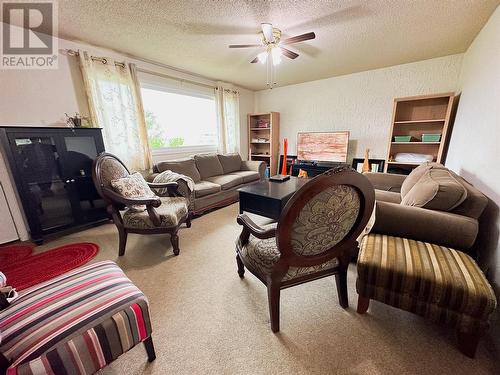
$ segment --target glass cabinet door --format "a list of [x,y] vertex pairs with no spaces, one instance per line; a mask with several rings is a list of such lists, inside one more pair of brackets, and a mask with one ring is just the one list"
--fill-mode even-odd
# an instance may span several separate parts
[[14,157],[23,182],[25,192],[30,202],[31,210],[38,215],[41,228],[43,230],[66,225],[74,222],[74,218],[66,182],[62,175],[60,158],[54,137],[49,135],[37,135],[32,133],[28,136],[24,135],[15,135],[11,141]]
[[68,177],[83,176],[87,176],[91,177],[91,172],[93,159],[98,155],[94,137],[90,136],[63,136],[63,140],[65,148],[64,159],[65,159],[64,166],[64,174]]
[[106,207],[105,202],[101,199],[96,190],[92,178],[92,166],[93,160],[98,154],[98,149],[94,137],[90,136],[76,134],[62,137],[65,150],[63,154],[63,173],[69,182],[71,198],[71,202],[76,218],[79,222],[94,221],[106,217]]

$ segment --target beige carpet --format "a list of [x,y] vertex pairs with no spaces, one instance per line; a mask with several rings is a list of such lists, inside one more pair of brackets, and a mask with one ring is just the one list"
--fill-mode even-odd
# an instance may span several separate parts
[[178,257],[173,257],[168,235],[144,236],[130,235],[125,256],[117,258],[117,234],[114,225],[105,225],[52,241],[39,248],[40,250],[75,241],[91,241],[100,245],[101,251],[94,261],[114,259],[150,300],[157,360],[148,365],[143,345],[136,347],[101,372],[108,374],[342,374],[500,374],[500,366],[491,337],[487,336],[481,343],[475,361],[463,356],[456,348],[452,330],[429,323],[413,315],[373,301],[367,315],[356,314],[355,265],[351,265],[349,276],[349,309],[345,310],[339,306],[333,276],[283,291],[281,299],[281,333],[273,334],[269,327],[266,288],[248,271],[244,280],[240,280],[236,272],[234,242],[239,232],[239,227],[236,222],[237,204],[195,219],[191,229],[183,228],[179,232],[181,252]]

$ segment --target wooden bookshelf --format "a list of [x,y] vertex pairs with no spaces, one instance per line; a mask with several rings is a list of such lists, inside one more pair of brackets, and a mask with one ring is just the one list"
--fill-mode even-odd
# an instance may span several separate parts
[[[249,160],[265,161],[269,169],[269,176],[277,174],[279,158],[279,112],[269,112],[271,113],[248,114],[248,138]],[[266,124],[266,127],[260,127],[259,124]]]
[[[456,108],[457,98],[454,93],[444,93],[442,94],[417,96],[394,99],[394,103],[390,137],[387,156],[385,166],[385,172],[390,172],[397,168],[399,173],[408,173],[421,163],[411,162],[398,162],[394,160],[394,156],[398,153],[412,153],[432,155],[435,162],[444,163],[455,109]],[[437,142],[422,142],[422,134],[441,134],[441,139]],[[395,141],[395,136],[411,136],[411,142],[401,142]]]

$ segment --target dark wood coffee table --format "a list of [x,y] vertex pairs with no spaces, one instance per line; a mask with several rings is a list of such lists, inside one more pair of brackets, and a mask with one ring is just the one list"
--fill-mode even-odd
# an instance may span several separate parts
[[281,212],[287,202],[296,191],[309,180],[305,178],[299,178],[291,176],[289,180],[284,182],[271,182],[267,179],[238,189],[239,195],[240,213],[247,212],[277,220],[278,220]]

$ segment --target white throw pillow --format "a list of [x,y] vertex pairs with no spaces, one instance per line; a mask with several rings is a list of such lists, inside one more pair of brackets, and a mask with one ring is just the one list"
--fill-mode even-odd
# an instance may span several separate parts
[[[144,199],[157,197],[139,172],[135,172],[127,177],[124,177],[116,180],[112,180],[111,183],[112,188],[119,194],[126,198],[140,198]],[[143,211],[147,208],[143,205],[139,205],[128,207],[131,209],[138,212]]]

